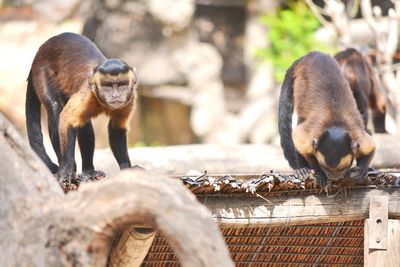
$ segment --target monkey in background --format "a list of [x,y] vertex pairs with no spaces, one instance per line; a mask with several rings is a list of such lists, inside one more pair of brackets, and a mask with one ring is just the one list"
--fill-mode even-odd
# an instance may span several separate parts
[[[304,179],[308,176],[310,169],[315,169],[317,177],[317,183],[322,187],[326,185],[329,180],[336,181],[348,175],[352,178],[362,179],[365,175],[375,152],[375,144],[372,138],[365,130],[364,122],[358,109],[350,87],[343,75],[336,60],[329,56],[318,52],[311,52],[293,63],[287,72],[281,90],[279,104],[279,117],[278,126],[284,155],[293,169],[296,177]],[[292,117],[294,111],[298,118],[297,125],[292,131]],[[350,169],[354,160],[358,161],[355,168]]]
[[[74,155],[76,138],[77,138],[82,158],[82,172],[87,175],[94,176],[102,173],[95,171],[93,164],[93,157],[95,146],[95,137],[91,119],[103,113],[109,116],[108,130],[110,147],[121,169],[131,167],[131,162],[128,154],[126,134],[130,117],[134,111],[135,105],[137,82],[136,71],[120,59],[107,59],[89,39],[81,35],[73,33],[63,33],[47,40],[39,49],[33,61],[28,80],[26,99],[26,121],[29,144],[57,178],[61,184],[65,178],[69,180],[75,176],[76,166]],[[41,129],[41,105],[43,105],[48,115],[48,129],[52,145],[58,158],[59,166],[53,163],[45,151]]]
[[375,75],[372,67],[367,58],[354,48],[349,48],[338,53],[334,56],[341,68],[345,77],[348,81],[354,97],[356,101],[358,109],[362,115],[365,127],[367,128],[369,115],[368,112],[370,107],[372,114],[372,120],[375,133],[387,133],[385,125],[386,105],[386,99],[380,83]]

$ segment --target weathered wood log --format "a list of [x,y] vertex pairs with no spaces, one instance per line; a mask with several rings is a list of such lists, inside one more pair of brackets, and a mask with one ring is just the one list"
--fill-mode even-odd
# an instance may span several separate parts
[[121,235],[112,246],[109,258],[108,266],[113,267],[139,267],[142,263],[145,258],[156,235],[156,231],[153,230],[155,229],[139,227],[132,225],[125,228]]
[[341,193],[332,195],[324,194],[313,195],[299,194],[292,196],[288,194],[276,197],[260,197],[255,196],[237,197],[233,200],[228,197],[229,195],[222,196],[214,195],[209,195],[199,198],[211,211],[214,217],[219,223],[221,227],[244,227],[250,225],[253,227],[258,225],[261,226],[303,225],[356,220],[364,219],[368,217],[369,205],[369,199],[373,196],[389,196],[389,218],[394,219],[400,219],[400,187],[385,189],[374,189],[368,188],[363,188],[344,190]]
[[[45,166],[29,148],[9,122],[0,114],[0,193],[0,236],[0,266],[105,266],[111,243],[116,233],[133,224],[146,224],[161,232],[175,251],[183,266],[233,266],[225,244],[209,211],[197,201],[193,195],[178,182],[171,179],[162,178],[146,173],[135,172],[130,170],[122,172],[115,177],[94,183],[83,184],[78,191],[64,195],[60,187]],[[192,235],[195,228],[197,235]]]

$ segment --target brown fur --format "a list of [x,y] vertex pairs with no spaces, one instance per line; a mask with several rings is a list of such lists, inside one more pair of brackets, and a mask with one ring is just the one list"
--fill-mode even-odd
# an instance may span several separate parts
[[[289,164],[294,170],[294,175],[301,179],[306,179],[309,174],[309,169],[315,169],[317,183],[321,186],[325,186],[329,180],[334,181],[344,178],[348,175],[352,178],[362,179],[367,171],[374,154],[375,146],[373,139],[365,130],[364,123],[349,85],[342,73],[337,62],[330,56],[317,52],[312,52],[295,61],[287,71],[281,89],[278,111],[279,115],[278,126],[283,153]],[[297,114],[297,125],[293,130],[292,121],[293,113]],[[357,163],[355,167],[351,168],[354,159]]]
[[373,140],[364,130],[364,125],[348,84],[340,72],[338,64],[333,60],[325,62],[319,61],[319,58],[311,57],[307,57],[295,68],[295,78],[293,94],[294,102],[294,108],[296,111],[300,122],[293,132],[293,140],[297,151],[304,156],[309,156],[314,153],[312,143],[312,139],[318,139],[326,128],[332,125],[339,125],[345,128],[349,133],[352,140],[360,143],[359,155],[369,155],[375,148]]
[[93,69],[98,65],[106,60],[106,59],[99,49],[87,38],[83,43],[81,39],[76,39],[64,33],[65,38],[54,37],[45,42],[39,49],[32,64],[32,75],[34,78],[34,88],[37,88],[36,93],[41,101],[45,101],[47,92],[40,90],[40,81],[43,79],[53,81],[56,88],[60,90],[68,97],[80,90],[86,90],[82,85],[87,84],[89,78],[93,73]]
[[307,57],[299,64],[295,70],[295,81],[293,87],[294,110],[296,110],[300,123],[293,131],[293,140],[296,150],[306,158],[315,154],[312,144],[312,139],[319,139],[325,129],[332,125],[338,125],[345,128],[349,133],[352,140],[360,144],[359,150],[356,156],[369,155],[375,150],[375,145],[373,140],[364,130],[364,125],[360,114],[357,109],[356,103],[350,89],[348,84],[340,72],[339,67],[335,61],[322,61],[314,57]]
[[379,114],[383,114],[383,119],[386,112],[386,98],[380,81],[376,74],[375,74],[372,66],[368,58],[355,49],[350,48],[346,50],[338,53],[334,56],[339,64],[344,75],[348,81],[351,89],[358,105],[360,111],[364,118],[364,123],[367,124],[368,120],[368,111],[367,107],[378,112]]
[[[39,49],[32,64],[30,78],[32,81],[34,90],[40,102],[46,107],[48,112],[54,113],[50,107],[57,107],[60,112],[58,129],[59,133],[61,155],[64,155],[67,148],[67,137],[69,129],[82,127],[86,124],[93,118],[103,113],[110,117],[110,124],[113,128],[117,128],[123,130],[127,130],[130,117],[134,110],[136,95],[136,76],[130,67],[126,72],[113,75],[106,73],[95,72],[95,68],[107,60],[97,47],[88,39],[80,35],[68,33],[65,33],[49,39]],[[100,90],[106,90],[101,88],[101,82],[106,82],[109,81],[129,81],[128,87],[133,89],[124,105],[117,109],[113,108],[99,98],[97,94]],[[109,95],[108,91],[101,91]]]

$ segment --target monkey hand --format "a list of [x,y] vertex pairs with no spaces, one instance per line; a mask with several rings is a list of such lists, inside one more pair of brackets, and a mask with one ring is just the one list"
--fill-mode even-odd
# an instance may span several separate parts
[[62,185],[66,180],[70,185],[71,181],[75,178],[75,165],[73,161],[72,163],[68,164],[61,165],[58,171],[55,175],[57,179],[58,182]]
[[348,177],[349,179],[360,180],[364,178],[368,169],[365,169],[357,166],[355,167],[354,167],[349,170]]
[[316,177],[316,181],[317,185],[319,185],[320,188],[324,188],[326,187],[328,183],[328,179],[326,175],[322,173],[317,173]]
[[299,179],[304,180],[306,180],[309,176],[311,172],[311,169],[310,169],[306,167],[302,167],[304,168],[294,169],[294,176]]
[[81,178],[83,181],[92,180],[99,180],[106,177],[106,175],[103,171],[97,170],[87,170],[89,171],[84,171],[81,176]]

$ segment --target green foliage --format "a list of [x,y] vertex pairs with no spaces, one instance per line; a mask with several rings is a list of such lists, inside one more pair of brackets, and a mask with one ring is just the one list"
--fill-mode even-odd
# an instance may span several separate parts
[[262,59],[271,61],[274,67],[275,75],[275,79],[279,82],[283,81],[286,70],[294,61],[312,50],[326,51],[328,48],[315,40],[314,33],[320,24],[311,11],[303,1],[299,1],[295,2],[291,2],[288,9],[283,9],[275,13],[261,16],[261,23],[267,25],[269,29],[267,37],[270,43],[269,47],[257,50],[256,52],[256,56]]

